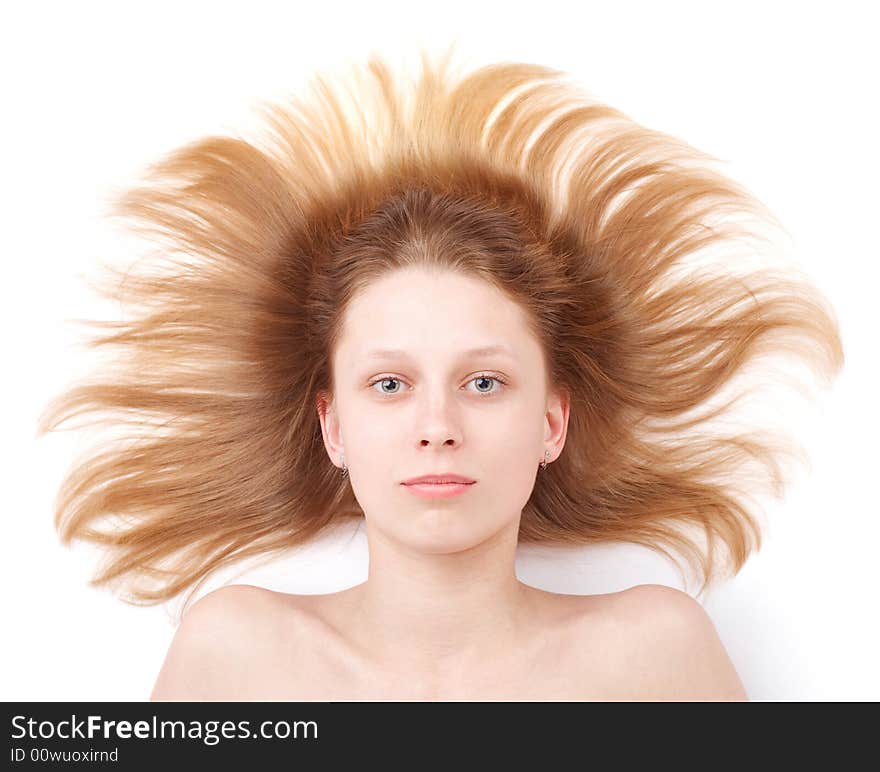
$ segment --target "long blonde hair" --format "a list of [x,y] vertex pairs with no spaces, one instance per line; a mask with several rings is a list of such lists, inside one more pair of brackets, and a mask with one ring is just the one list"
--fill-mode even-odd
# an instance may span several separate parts
[[761,522],[746,498],[764,481],[783,489],[782,460],[801,451],[789,437],[765,431],[707,432],[710,422],[730,412],[743,392],[710,406],[726,384],[764,354],[793,356],[829,381],[843,366],[843,349],[833,311],[805,277],[771,266],[746,270],[736,261],[696,263],[720,246],[745,253],[780,224],[744,187],[711,168],[713,157],[587,96],[560,71],[534,64],[498,62],[452,78],[448,55],[435,63],[423,54],[420,78],[405,88],[375,54],[347,80],[315,76],[309,98],[262,106],[263,128],[257,139],[211,135],[170,152],[113,201],[113,214],[158,245],[152,271],[110,271],[100,291],[134,310],[132,321],[90,322],[101,331],[89,344],[119,351],[115,366],[68,388],[48,405],[38,426],[40,436],[79,415],[129,430],[118,441],[77,459],[57,494],[55,521],[63,543],[79,538],[105,547],[107,559],[91,584],[124,583],[127,603],[157,603],[192,588],[221,566],[304,543],[343,518],[364,516],[347,479],[326,456],[316,406],[322,394],[333,393],[331,356],[347,305],[359,290],[389,270],[412,265],[431,265],[484,278],[524,308],[544,351],[548,384],[568,392],[571,411],[564,453],[539,476],[521,519],[520,542],[581,544],[628,540],[686,560],[708,583],[723,570],[736,573],[761,542]]

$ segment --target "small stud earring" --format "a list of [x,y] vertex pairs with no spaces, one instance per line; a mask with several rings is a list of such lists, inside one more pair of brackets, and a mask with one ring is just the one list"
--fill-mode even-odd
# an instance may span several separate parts
[[347,475],[348,471],[344,461],[344,454],[341,454],[342,472],[342,477],[344,477]]
[[546,468],[550,453],[548,449],[544,455],[544,460],[539,464],[541,470],[547,469]]

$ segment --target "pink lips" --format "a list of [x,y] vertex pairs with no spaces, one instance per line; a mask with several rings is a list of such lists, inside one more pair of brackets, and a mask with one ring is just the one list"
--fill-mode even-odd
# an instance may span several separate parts
[[470,484],[476,482],[471,478],[449,472],[451,473],[446,473],[430,474],[412,478],[403,481],[403,484],[438,483],[455,483]]
[[429,475],[413,478],[403,483],[407,490],[415,495],[425,498],[447,498],[465,492],[476,482],[472,479],[456,474],[448,473],[444,474]]
[[455,496],[468,490],[475,483],[412,483],[414,484],[403,484],[407,490],[415,495],[425,498],[446,498]]

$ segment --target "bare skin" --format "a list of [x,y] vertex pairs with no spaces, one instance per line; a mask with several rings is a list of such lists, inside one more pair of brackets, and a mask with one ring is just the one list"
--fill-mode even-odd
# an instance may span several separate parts
[[[524,586],[531,615],[529,620],[510,637],[499,632],[497,640],[477,663],[457,662],[453,659],[427,666],[414,662],[403,652],[389,652],[379,658],[366,648],[367,642],[355,642],[345,620],[357,598],[357,588],[334,595],[281,598],[281,602],[293,605],[315,632],[309,651],[313,656],[312,677],[302,692],[320,699],[320,695],[333,694],[336,699],[433,700],[584,699],[584,684],[573,683],[572,674],[584,669],[585,659],[578,627],[584,612],[598,617],[599,608],[608,603],[607,596],[581,597],[555,594]],[[598,687],[597,672],[591,678]]]
[[[684,592],[649,584],[610,594],[579,596],[548,593],[519,582],[515,565],[521,519],[542,464],[553,464],[564,448],[569,416],[569,399],[565,388],[548,388],[540,340],[534,337],[522,308],[493,286],[475,278],[447,272],[406,269],[376,279],[348,305],[342,334],[333,353],[334,391],[315,401],[325,446],[331,463],[345,470],[363,512],[369,551],[368,581],[347,590],[323,595],[286,595],[244,585],[221,588],[199,600],[185,615],[152,695],[158,699],[439,700],[739,698],[742,688],[701,606]],[[425,475],[464,476],[471,483],[454,497],[427,498],[407,483]]]
[[[215,591],[196,603],[186,615],[154,687],[151,699],[346,701],[376,700],[459,701],[601,701],[748,700],[729,658],[694,600],[673,588],[643,585],[619,592],[584,596],[552,593],[522,584],[529,611],[528,622],[511,637],[498,634],[497,647],[479,662],[457,661],[454,657],[433,666],[414,665],[403,650],[377,655],[366,641],[359,641],[350,621],[362,585],[335,594],[291,595],[246,585],[234,585]],[[668,631],[687,629],[686,639]],[[670,619],[685,622],[669,626]]]

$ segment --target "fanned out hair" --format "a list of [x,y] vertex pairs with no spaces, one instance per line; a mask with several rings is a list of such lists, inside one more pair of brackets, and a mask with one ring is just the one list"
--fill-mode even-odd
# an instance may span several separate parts
[[80,415],[122,430],[118,439],[78,459],[57,492],[55,521],[63,544],[78,538],[101,546],[108,558],[90,584],[124,584],[128,603],[157,604],[199,584],[219,567],[305,543],[344,518],[364,516],[348,481],[326,455],[316,406],[334,389],[330,361],[346,308],[356,292],[389,271],[412,265],[446,269],[485,279],[522,306],[544,350],[548,388],[562,389],[570,398],[569,428],[562,455],[539,475],[521,518],[520,542],[573,545],[622,540],[642,544],[698,569],[704,588],[721,572],[736,573],[761,543],[761,523],[748,497],[766,482],[780,496],[785,483],[781,462],[803,451],[790,437],[768,431],[708,431],[731,411],[747,389],[720,400],[723,389],[763,355],[788,354],[828,381],[843,367],[843,349],[833,308],[794,268],[747,267],[747,255],[781,224],[748,190],[710,167],[715,158],[587,96],[560,71],[527,63],[495,63],[452,77],[449,51],[435,63],[422,52],[419,77],[404,85],[377,54],[344,79],[315,75],[308,98],[261,104],[258,137],[207,136],[170,152],[113,200],[112,214],[157,245],[151,271],[111,272],[101,291],[134,311],[131,321],[85,321],[106,331],[88,343],[119,352],[114,367],[66,388],[41,415],[38,436]]

